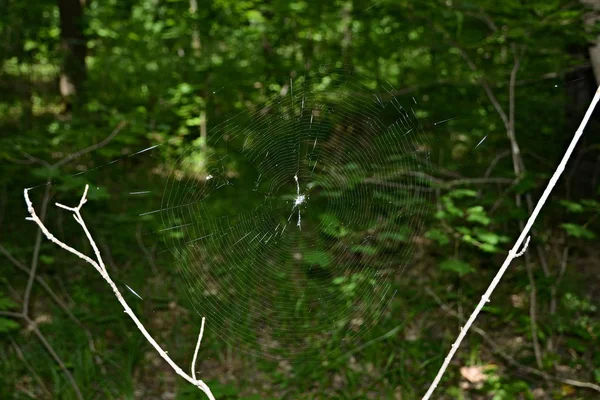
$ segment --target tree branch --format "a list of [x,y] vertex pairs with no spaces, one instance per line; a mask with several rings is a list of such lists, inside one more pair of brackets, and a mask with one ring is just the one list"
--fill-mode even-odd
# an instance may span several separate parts
[[[23,307],[22,311],[24,315],[28,315],[29,311],[29,303],[34,280],[36,275],[42,236],[40,230],[38,230],[36,235],[36,239],[33,252],[29,276],[24,294]],[[40,214],[42,221],[45,217],[50,196],[50,179],[48,179],[45,189],[44,195],[42,201],[42,206]]]
[[[62,242],[52,235],[37,215],[28,194],[29,189],[24,189],[24,196],[27,208],[31,216],[27,219],[34,221],[48,239],[62,248],[84,260],[93,266],[107,283],[108,283],[120,304],[123,306],[125,313],[129,316],[146,339],[177,374],[198,388],[206,394],[210,400],[215,400],[210,389],[202,380],[196,379],[186,373],[168,356],[167,352],[163,350],[148,332],[139,320],[123,297],[107,271],[98,248],[89,231],[80,213],[82,207],[87,201],[86,197],[89,185],[87,185],[77,207],[70,207],[57,203],[57,206],[72,212],[74,218],[84,231],[93,249],[96,256],[96,261],[70,246]],[[194,363],[193,367],[195,367],[195,361],[201,338],[203,333],[204,323],[204,318],[194,357]]]
[[32,320],[29,316],[23,313],[19,313],[3,311],[0,311],[0,316],[6,316],[17,319],[20,319],[26,322],[28,327],[33,331],[48,352],[64,373],[76,394],[76,396],[79,400],[83,400],[83,397],[79,388],[73,376],[64,363],[39,329],[36,322]]
[[582,121],[573,138],[562,159],[530,216],[525,226],[516,241],[513,247],[509,252],[503,264],[467,321],[457,338],[434,380],[422,400],[429,399],[440,381],[453,357],[467,333],[485,305],[490,301],[490,297],[512,261],[518,255],[518,250],[527,236],[544,205],[558,181],[564,170],[568,161],[572,154],[600,98],[600,87],[599,87]]
[[[102,361],[97,353],[93,337],[91,333],[85,325],[71,312],[69,308],[52,289],[46,281],[40,276],[36,275],[35,278],[36,282],[43,288],[57,305],[63,310],[70,320],[83,330],[88,338],[88,342],[90,349],[95,356],[97,364],[102,365]],[[30,276],[30,270],[23,264],[12,256],[5,247],[0,244],[0,254],[2,254],[18,269]]]
[[36,381],[44,393],[46,394],[48,399],[50,399],[53,397],[51,393],[43,381],[35,371],[26,359],[21,349],[14,340],[10,338],[11,343],[14,349],[17,356],[25,366],[26,368]]
[[107,145],[121,130],[127,126],[128,122],[126,121],[121,121],[115,128],[106,138],[99,142],[75,153],[69,155],[52,165],[53,168],[57,168],[73,160]]
[[[576,387],[594,390],[600,392],[600,386],[592,383],[554,376],[546,373],[538,369],[533,368],[526,365],[522,364],[507,354],[507,352],[498,345],[484,330],[473,324],[471,329],[480,336],[490,347],[492,352],[504,360],[510,365],[533,375],[541,377],[546,380],[550,380]],[[442,302],[442,301],[431,289],[427,288],[426,291],[436,302],[445,313],[456,318],[461,319],[459,315],[450,307]]]

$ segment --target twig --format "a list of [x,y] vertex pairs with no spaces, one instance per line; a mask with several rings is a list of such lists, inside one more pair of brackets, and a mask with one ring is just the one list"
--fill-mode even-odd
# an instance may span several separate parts
[[424,400],[429,399],[440,381],[451,360],[456,352],[471,326],[483,308],[486,303],[490,301],[490,297],[510,264],[516,256],[521,245],[527,236],[545,203],[564,170],[566,165],[590,118],[600,98],[600,87],[599,87],[580,125],[556,170],[551,178],[540,199],[536,205],[525,226],[501,267],[458,336],[434,380],[423,398]]
[[157,276],[158,273],[152,252],[147,249],[143,241],[141,234],[141,226],[142,225],[138,224],[136,230],[136,238],[138,245],[148,260],[153,273]]
[[192,378],[196,381],[196,365],[197,357],[201,343],[202,338],[203,336],[205,321],[205,317],[203,317],[201,323],[201,327],[196,346],[195,348],[192,362],[191,367]]
[[[515,103],[516,99],[515,92],[515,86],[516,78],[520,65],[520,60],[516,51],[516,45],[512,42],[511,47],[514,58],[514,63],[510,74],[509,87],[509,129],[507,133],[510,142],[514,173],[517,178],[521,177],[525,171],[525,167],[515,133]],[[527,254],[525,260],[525,267],[530,287],[529,305],[530,327],[532,338],[532,343],[536,360],[537,368],[543,368],[542,357],[537,330],[537,287],[534,274],[530,260],[529,254]],[[526,198],[528,209],[531,213],[532,205],[531,195],[527,193]],[[517,207],[521,208],[521,196],[516,193],[516,203]],[[519,220],[519,226],[522,231],[523,228],[523,222]]]
[[128,122],[126,121],[121,121],[115,128],[106,138],[99,142],[75,153],[69,155],[52,165],[53,168],[57,168],[69,162],[86,154],[96,150],[107,145],[121,130],[127,126]]
[[[49,231],[37,215],[28,194],[29,189],[24,189],[24,196],[27,208],[31,216],[27,219],[34,221],[48,239],[62,248],[84,260],[95,268],[105,281],[108,283],[120,304],[123,306],[125,313],[129,316],[146,339],[177,374],[201,390],[208,396],[210,400],[215,400],[208,386],[201,380],[195,379],[183,371],[168,355],[152,337],[134,313],[119,291],[117,287],[109,275],[97,246],[90,233],[80,213],[82,207],[87,201],[86,195],[90,185],[86,185],[84,192],[77,207],[70,207],[57,203],[56,206],[72,212],[75,220],[83,229],[91,245],[96,257],[95,260],[59,240],[53,235]],[[203,331],[203,325],[202,327],[198,343],[200,342]],[[198,344],[196,350],[200,349]],[[193,357],[195,359],[197,351]]]
[[73,376],[62,360],[58,355],[42,333],[37,326],[38,325],[27,316],[25,314],[23,317],[27,322],[30,327],[57,364],[59,365],[76,394],[77,398],[83,400],[82,394]]
[[[589,382],[583,382],[576,380],[554,376],[538,369],[527,366],[522,364],[506,353],[484,330],[473,324],[471,328],[474,332],[481,336],[484,341],[489,345],[493,353],[506,361],[509,365],[513,366],[533,375],[539,376],[546,380],[556,381],[576,387],[594,390],[600,392],[600,386]],[[449,315],[460,319],[459,315],[450,307],[442,302],[442,300],[430,289],[426,287],[426,292],[436,301],[442,310]]]
[[509,184],[514,183],[514,180],[507,178],[468,178],[446,181],[415,171],[407,171],[398,175],[416,176],[428,181],[431,183],[432,187],[423,186],[407,185],[390,181],[384,180],[374,177],[367,178],[363,180],[364,183],[368,183],[397,188],[413,188],[417,187],[421,190],[431,192],[437,190],[434,188],[450,189],[457,186],[466,185],[491,184]]
[[77,399],[83,400],[83,397],[79,388],[73,376],[64,363],[39,329],[36,322],[31,319],[28,315],[21,313],[1,311],[0,315],[9,316],[16,319],[24,320],[28,326],[34,333],[63,372],[75,392]]
[[488,178],[491,174],[493,170],[501,159],[511,154],[510,151],[506,150],[508,151],[504,151],[497,154],[488,167],[484,175],[484,178]]
[[556,278],[556,280],[552,286],[551,291],[552,297],[550,305],[550,314],[553,315],[556,313],[557,305],[557,297],[556,299],[558,285],[559,286],[566,271],[569,252],[569,247],[565,245],[561,259],[561,263],[559,272]]
[[[566,271],[569,251],[569,246],[565,246],[563,250],[563,254],[560,261],[561,266],[557,277],[550,290],[551,297],[550,304],[550,308],[549,312],[552,317],[556,314],[557,306],[557,296],[558,288]],[[547,346],[549,350],[553,349],[555,341],[555,337],[554,332],[548,340],[548,344]]]
[[[55,302],[67,315],[71,320],[81,326],[81,323],[70,311],[67,306],[50,287],[46,281],[42,278],[36,275],[35,279],[50,296]],[[31,273],[27,267],[17,260],[0,244],[0,253],[4,255],[16,268],[24,272],[29,275]]]
[[529,254],[525,254],[525,266],[530,288],[529,305],[530,327],[532,338],[532,343],[537,367],[541,369],[543,366],[541,349],[539,343],[537,325],[537,287],[530,259]]
[[[520,66],[520,60],[516,53],[516,49],[514,43],[511,45],[514,57],[514,63],[510,74],[509,87],[509,117],[507,133],[510,142],[513,161],[513,166],[516,176],[519,177],[524,171],[524,164],[520,152],[520,148],[516,139],[515,132],[515,88],[516,76]],[[501,109],[500,105],[497,106]]]
[[35,371],[26,359],[21,349],[15,341],[11,337],[10,339],[11,343],[14,349],[17,356],[35,380],[42,390],[48,397],[49,400],[53,397],[51,393],[43,381]]
[[[76,393],[78,399],[83,399],[81,393],[72,375],[60,358],[38,328],[34,321],[29,317],[30,307],[30,301],[34,280],[39,283],[59,306],[63,309],[70,319],[83,329],[87,336],[91,351],[95,355],[96,361],[102,368],[103,373],[104,371],[101,359],[96,353],[92,335],[74,315],[70,311],[68,308],[52,290],[46,282],[36,274],[39,260],[39,255],[43,231],[40,227],[37,232],[32,258],[31,265],[29,269],[17,260],[2,246],[0,246],[0,252],[6,256],[17,268],[25,272],[29,275],[23,298],[23,305],[21,313],[9,312],[0,312],[0,315],[8,316],[12,318],[21,319],[28,323],[38,338],[64,373]],[[23,152],[32,163],[37,163],[49,168],[57,168],[81,156],[104,146],[108,143],[126,126],[127,122],[123,121],[114,129],[112,133],[103,140],[78,152],[71,154],[54,164],[52,164]],[[39,221],[38,226],[43,226],[43,221],[45,217],[50,197],[50,189],[53,178],[48,178],[45,185],[45,190],[42,202],[40,217],[35,216],[35,220]],[[26,195],[29,207],[33,210],[33,207],[28,195]],[[82,201],[84,202],[85,195]]]
[[[97,364],[102,366],[103,363],[100,357],[97,353],[93,337],[91,333],[88,329],[70,310],[67,304],[63,302],[42,277],[36,275],[35,278],[36,282],[44,289],[56,304],[63,310],[70,320],[83,330],[87,337],[90,349],[95,356]],[[30,276],[30,270],[23,264],[17,260],[0,244],[0,253],[4,255],[15,267]]]
[[373,345],[396,335],[401,328],[406,324],[403,323],[393,328],[389,331],[384,334],[365,343],[351,350],[344,354],[345,355],[340,356],[338,360],[342,360]]
[[[36,274],[39,257],[39,253],[41,244],[42,235],[40,230],[38,230],[36,235],[36,239],[34,247],[30,270],[29,277],[25,291],[24,296],[22,313],[27,316],[29,312],[29,307],[30,297],[34,281]],[[40,217],[43,220],[45,217],[50,196],[50,179],[48,179],[45,189],[44,195],[42,201],[42,206],[41,210]]]
[[[510,145],[514,172],[517,179],[520,179],[525,171],[525,169],[519,146],[515,134],[515,92],[516,78],[520,65],[520,60],[518,56],[515,43],[511,43],[511,48],[514,59],[513,67],[511,70],[509,84],[509,112],[508,117],[488,83],[484,78],[479,79],[480,84],[502,120],[505,126]],[[541,354],[536,326],[537,325],[536,314],[536,289],[535,278],[532,270],[531,264],[527,258],[525,265],[531,289],[530,294],[530,315],[532,335],[532,340],[538,366],[541,367]],[[437,30],[441,31],[449,42],[458,49],[461,56],[466,62],[473,72],[478,72],[478,68],[464,49],[451,39],[449,34],[439,26]],[[529,212],[532,212],[533,204],[530,193],[525,195]],[[518,193],[515,197],[517,207],[521,208],[521,197]],[[523,230],[523,223],[521,220],[519,224],[520,229]],[[495,206],[500,203],[496,202]]]
[[[54,164],[50,164],[44,160],[38,159],[26,153],[26,156],[33,161],[51,168],[57,168],[79,157],[102,147],[109,143],[127,124],[127,121],[121,121],[113,131],[103,140],[82,150],[67,156]],[[23,312],[26,316],[28,313],[30,297],[39,257],[39,253],[41,242],[41,231],[38,231],[36,238],[30,271],[30,276],[26,286],[23,304]],[[46,213],[49,196],[49,192],[52,179],[48,178],[46,185],[45,193],[42,202],[42,206],[40,214],[40,218],[43,222]]]

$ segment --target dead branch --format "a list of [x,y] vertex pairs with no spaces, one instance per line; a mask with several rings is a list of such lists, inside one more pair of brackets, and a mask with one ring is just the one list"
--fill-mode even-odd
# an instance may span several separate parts
[[[473,324],[471,329],[480,336],[488,345],[491,348],[492,352],[501,358],[510,365],[522,370],[527,373],[538,376],[544,379],[562,383],[576,387],[594,390],[600,392],[600,386],[589,382],[584,382],[576,380],[554,376],[535,368],[530,367],[520,363],[512,357],[508,355],[506,351],[499,346],[484,330]],[[439,298],[431,289],[427,288],[426,291],[430,297],[432,297],[445,313],[453,317],[460,319],[460,316]]]
[[[81,209],[87,201],[87,193],[90,185],[86,185],[84,192],[77,206],[70,207],[56,202],[56,206],[71,212],[75,220],[82,228],[92,248],[95,255],[95,260],[61,241],[52,234],[37,215],[29,197],[29,189],[24,189],[24,196],[28,211],[30,215],[27,219],[35,222],[46,237],[48,239],[60,247],[82,259],[94,267],[94,268],[110,286],[117,299],[124,309],[125,313],[129,316],[146,339],[177,374],[198,388],[206,394],[210,400],[215,400],[208,386],[201,380],[197,379],[187,374],[173,361],[148,332],[123,297],[108,273],[99,250],[81,214]],[[193,360],[192,369],[195,369],[195,364],[204,326],[204,319],[203,317],[200,333]]]
[[467,321],[451,348],[449,353],[428,390],[423,398],[425,400],[429,399],[439,383],[455,353],[458,349],[463,339],[483,308],[490,300],[491,295],[500,281],[513,259],[517,257],[522,244],[524,242],[540,212],[565,169],[566,165],[572,154],[600,98],[600,87],[599,87],[582,121],[556,170],[550,180],[524,227],[501,267]]
[[[38,230],[34,247],[30,270],[29,276],[27,284],[24,295],[22,314],[28,315],[29,311],[29,304],[31,292],[36,274],[39,257],[39,253],[40,249],[42,236],[40,230]],[[45,188],[45,192],[42,200],[41,215],[41,219],[44,219],[45,217],[50,196],[50,180],[48,180]]]
[[[70,310],[67,304],[62,301],[62,300],[42,277],[36,275],[35,278],[36,282],[42,287],[51,298],[63,311],[71,321],[83,330],[87,337],[89,346],[96,359],[96,364],[102,365],[103,363],[96,350],[92,334],[89,330]],[[12,256],[5,247],[0,244],[0,254],[2,254],[18,269],[30,276],[30,270],[23,264]]]
[[39,329],[36,322],[32,320],[29,316],[23,313],[0,311],[0,315],[2,315],[17,319],[23,320],[31,331],[33,331],[36,336],[53,359],[60,368],[75,392],[77,398],[80,400],[84,399],[78,385],[70,371],[43,334]]
[[26,359],[21,349],[14,340],[10,338],[11,343],[19,360],[21,361],[45,394],[46,394],[48,399],[50,399],[53,397],[51,393],[43,381],[35,371]]

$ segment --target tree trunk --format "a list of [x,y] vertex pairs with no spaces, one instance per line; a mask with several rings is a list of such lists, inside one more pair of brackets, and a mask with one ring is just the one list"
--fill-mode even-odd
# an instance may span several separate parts
[[58,4],[60,16],[60,28],[61,32],[60,41],[61,50],[63,54],[63,61],[62,70],[60,76],[60,92],[66,107],[67,112],[71,110],[76,96],[80,96],[82,91],[82,86],[86,76],[86,67],[85,60],[87,52],[87,44],[83,27],[83,0],[58,0]]
[[353,4],[351,0],[343,7],[340,13],[340,17],[342,22],[342,26],[343,36],[341,41],[342,55],[345,66],[345,68],[348,68],[351,73],[353,68],[352,63],[352,26],[353,18],[352,20]]
[[194,52],[194,57],[200,57],[201,49],[201,41],[200,34],[198,26],[198,4],[197,0],[189,0],[189,9],[192,16],[192,37],[191,46]]
[[[592,43],[589,48],[589,54],[594,74],[596,81],[596,85],[600,85],[600,36],[596,38],[595,43]],[[584,24],[587,29],[592,28],[600,18],[598,14],[600,10],[600,0],[581,0],[581,2],[592,10],[584,16]]]

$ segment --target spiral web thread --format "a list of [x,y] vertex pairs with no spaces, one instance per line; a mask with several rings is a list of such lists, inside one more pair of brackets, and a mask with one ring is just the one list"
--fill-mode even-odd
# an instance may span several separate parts
[[380,88],[363,76],[345,69],[322,67],[316,72],[291,80],[281,92],[263,104],[229,119],[209,132],[209,146],[191,145],[173,167],[165,187],[160,212],[162,227],[157,232],[173,255],[194,309],[207,318],[209,328],[236,349],[263,357],[284,358],[328,343],[350,348],[375,325],[394,294],[392,283],[410,260],[413,238],[419,225],[427,199],[414,172],[426,170],[429,164],[425,136],[413,110],[402,106],[388,84]]

